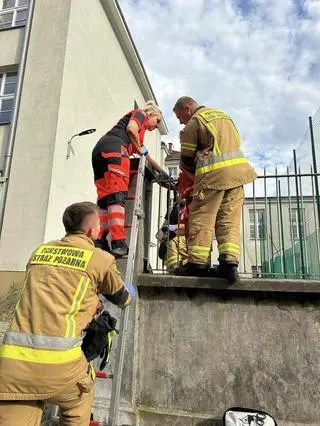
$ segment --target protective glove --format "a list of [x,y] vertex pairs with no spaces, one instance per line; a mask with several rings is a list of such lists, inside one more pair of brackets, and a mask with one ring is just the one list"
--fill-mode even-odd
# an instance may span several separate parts
[[159,179],[162,180],[166,180],[170,181],[171,179],[171,178],[165,171],[161,170],[158,175]]
[[168,225],[168,230],[171,232],[175,232],[175,225],[171,224]]
[[131,284],[130,283],[128,284],[127,282],[126,287],[126,288],[129,293],[131,297],[131,301],[133,301],[136,297],[136,292],[135,287]]
[[142,146],[140,150],[141,154],[142,155],[146,156],[148,153],[148,149],[144,146]]

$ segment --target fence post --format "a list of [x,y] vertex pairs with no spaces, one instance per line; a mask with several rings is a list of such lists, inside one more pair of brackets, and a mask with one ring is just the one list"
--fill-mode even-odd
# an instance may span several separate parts
[[312,154],[313,164],[313,169],[315,176],[314,175],[315,187],[316,197],[318,216],[318,224],[320,227],[320,202],[319,189],[317,171],[317,165],[315,149],[314,137],[313,128],[312,117],[309,116],[310,135],[311,143]]
[[294,148],[293,152],[294,160],[295,181],[296,189],[297,205],[298,223],[299,231],[299,235],[300,251],[301,263],[302,277],[304,278],[305,274],[304,253],[304,251],[302,237],[301,217],[300,212],[299,191],[298,179],[297,166],[296,154],[296,150]]
[[285,278],[287,278],[287,271],[286,258],[285,249],[284,238],[283,219],[282,205],[281,196],[281,187],[280,180],[278,180],[279,201],[280,215],[280,220],[281,240],[282,245],[283,261],[283,270]]

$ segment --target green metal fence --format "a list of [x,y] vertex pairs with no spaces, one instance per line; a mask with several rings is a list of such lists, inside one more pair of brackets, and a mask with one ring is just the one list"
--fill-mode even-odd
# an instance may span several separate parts
[[[285,174],[279,174],[276,168],[273,175],[258,176],[258,181],[262,179],[264,191],[262,196],[246,200],[247,207],[251,203],[255,221],[254,225],[255,255],[254,263],[259,276],[275,278],[289,278],[320,279],[320,204],[319,187],[320,145],[320,108],[314,117],[309,117],[309,126],[297,149],[293,151],[293,158]],[[248,253],[247,247],[251,242],[247,239],[243,244],[244,251]],[[252,186],[257,186],[262,182],[257,182]],[[245,265],[245,273],[248,267]],[[246,235],[245,230],[242,235]]]

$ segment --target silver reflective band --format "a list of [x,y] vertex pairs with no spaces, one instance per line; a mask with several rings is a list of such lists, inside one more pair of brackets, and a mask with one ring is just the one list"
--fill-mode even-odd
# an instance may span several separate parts
[[244,157],[242,151],[237,151],[239,152],[234,152],[222,153],[221,155],[215,156],[211,156],[197,161],[197,168],[207,166],[216,163],[226,160],[239,158],[243,158]]
[[82,342],[82,337],[72,338],[59,337],[45,336],[36,335],[29,333],[11,331],[7,331],[4,336],[3,341],[4,344],[10,344],[41,349],[49,349],[64,350],[71,349],[75,347],[81,346]]

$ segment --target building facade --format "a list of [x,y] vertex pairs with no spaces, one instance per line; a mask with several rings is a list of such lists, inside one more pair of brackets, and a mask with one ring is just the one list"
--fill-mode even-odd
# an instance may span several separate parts
[[[14,280],[18,280],[33,249],[44,241],[63,236],[61,217],[65,207],[73,202],[87,200],[96,201],[96,196],[91,165],[91,152],[97,140],[124,114],[138,105],[142,106],[147,100],[156,99],[118,4],[115,0],[2,0],[0,4],[0,98],[0,205],[2,209],[0,244],[0,272],[2,291]],[[166,134],[166,127],[163,121],[158,131],[147,132],[145,142],[153,158],[160,164],[162,160],[161,135]],[[70,139],[82,131],[94,128],[95,132],[72,140],[72,150],[68,151]]]

